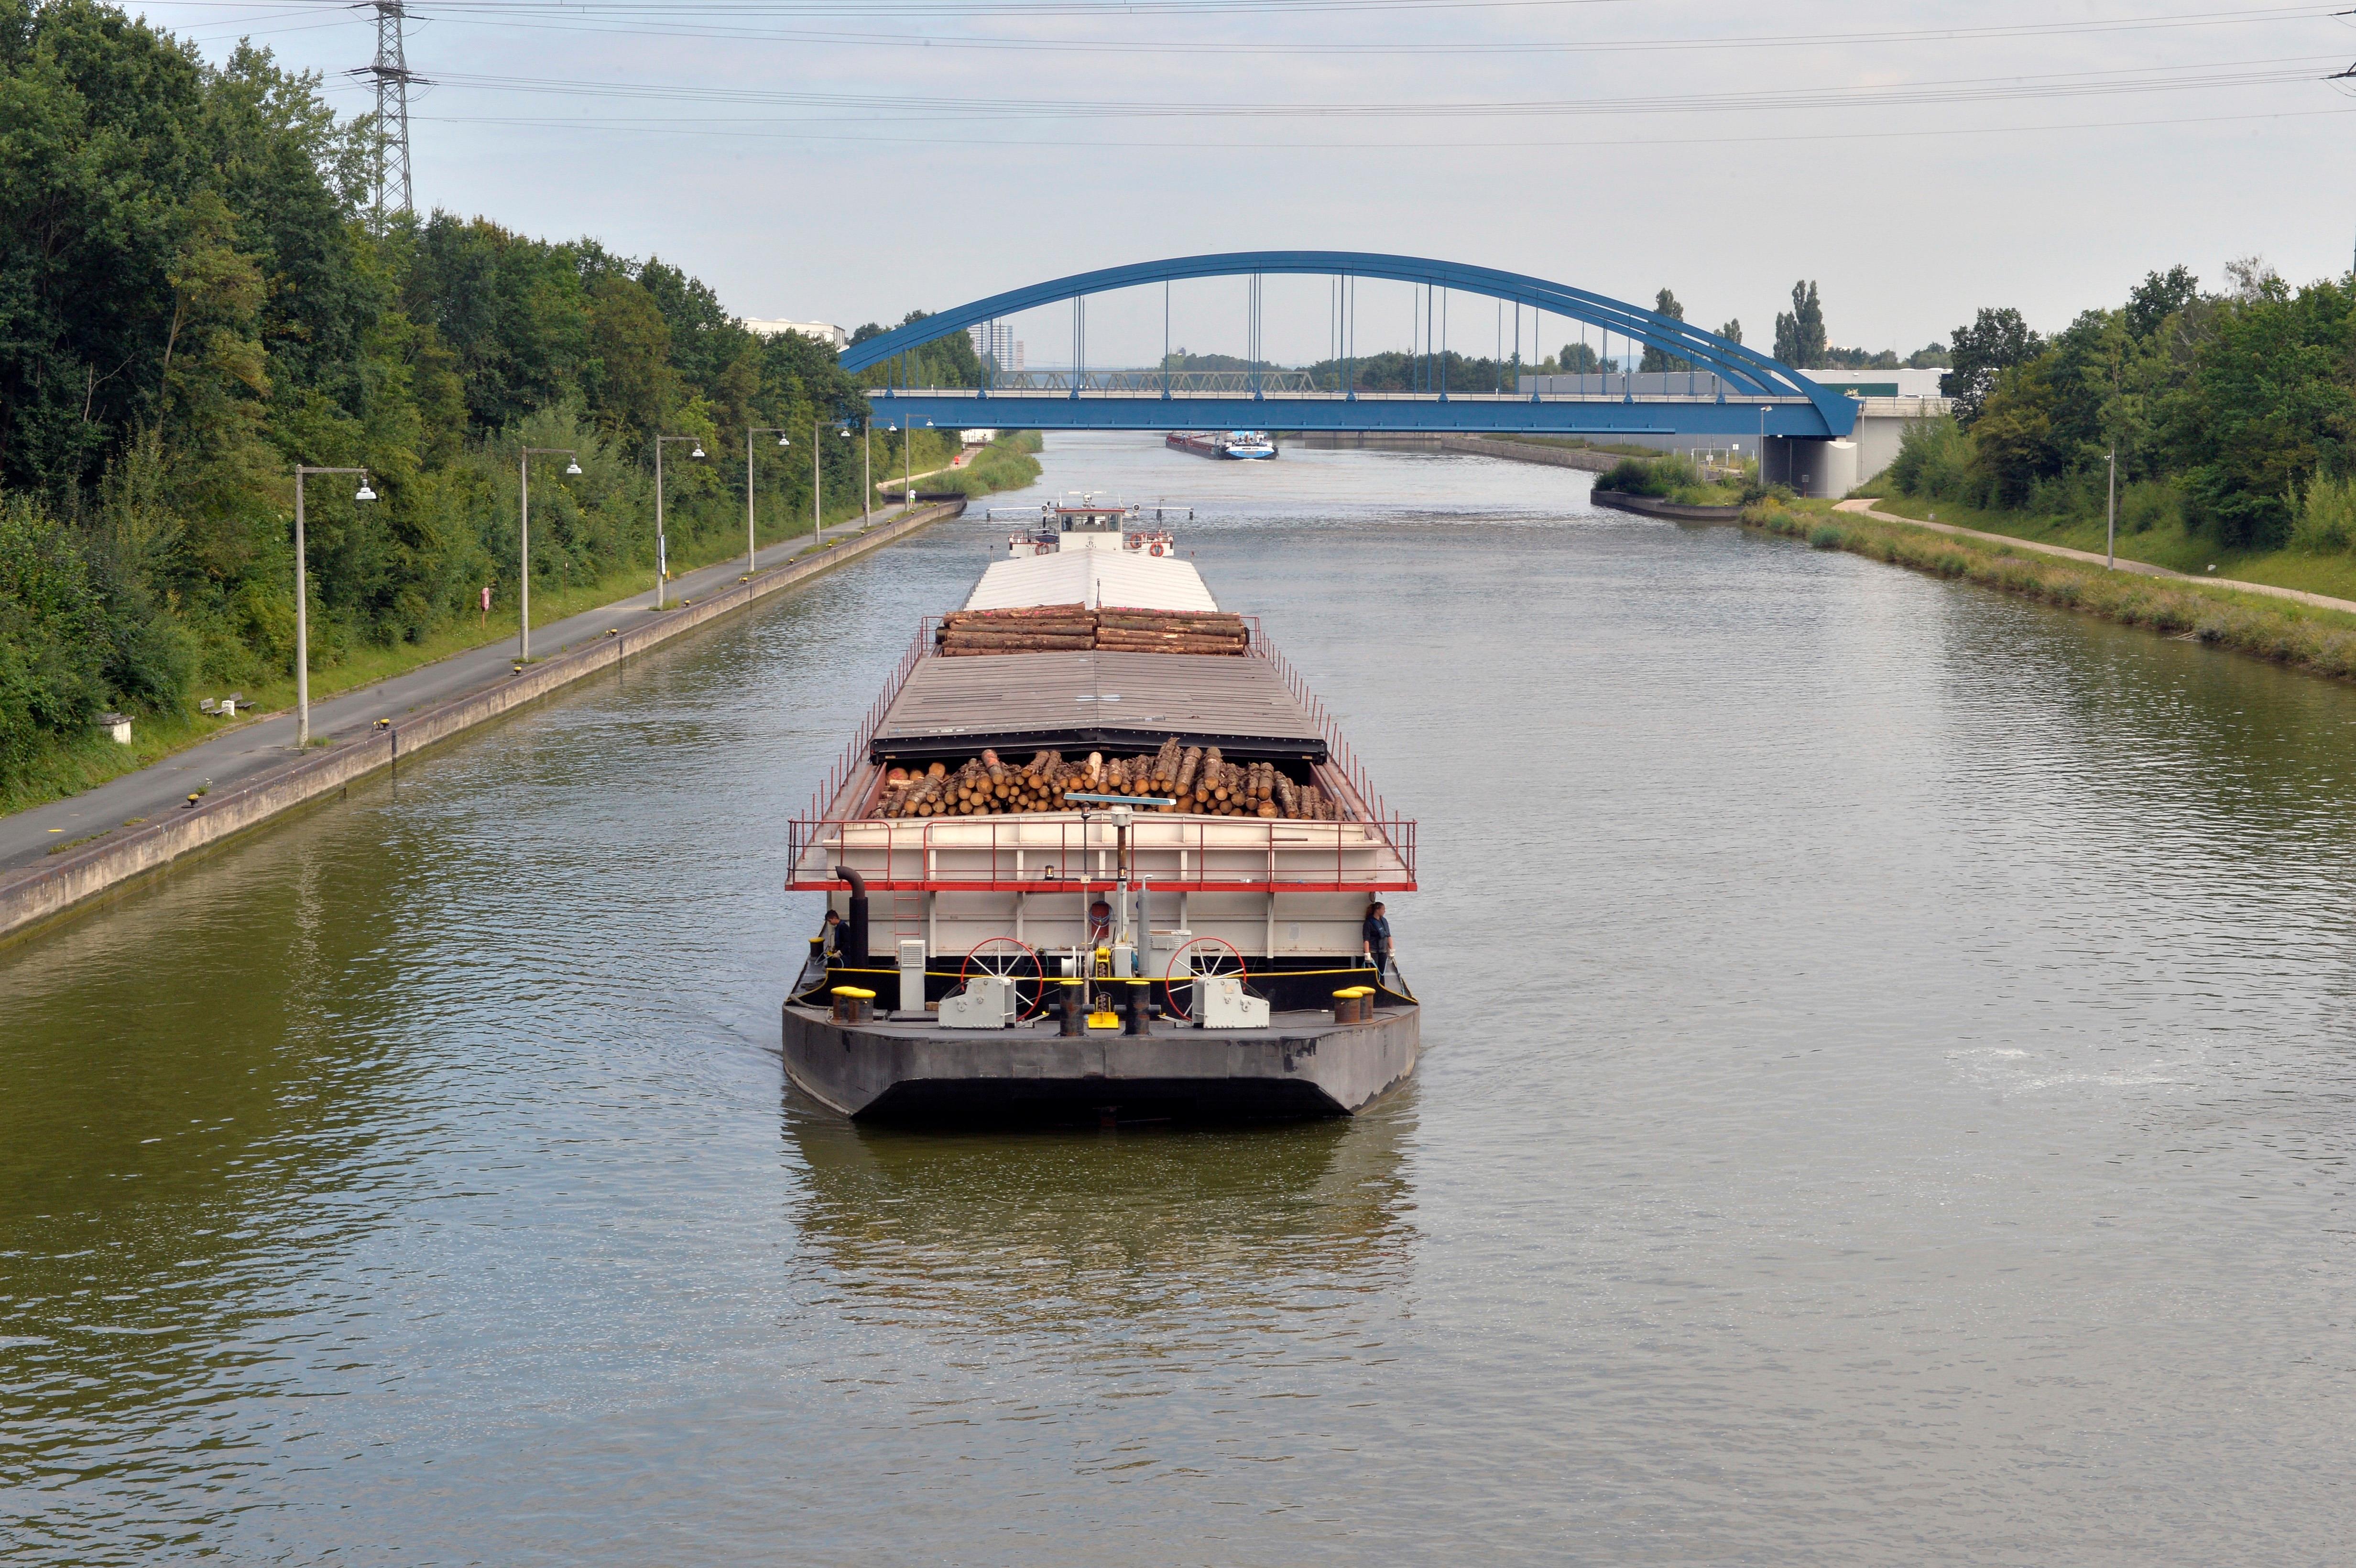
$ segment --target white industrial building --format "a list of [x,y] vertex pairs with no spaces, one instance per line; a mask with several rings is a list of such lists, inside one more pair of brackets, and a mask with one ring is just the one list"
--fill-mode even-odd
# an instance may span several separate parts
[[840,351],[849,346],[850,335],[846,329],[830,323],[766,319],[746,319],[744,324],[747,330],[763,338],[768,338],[790,332],[824,342]]

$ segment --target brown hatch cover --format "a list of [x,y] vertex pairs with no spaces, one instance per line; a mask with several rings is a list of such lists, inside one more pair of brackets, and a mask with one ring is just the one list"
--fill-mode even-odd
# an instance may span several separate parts
[[1264,658],[1079,651],[969,657],[922,657],[870,742],[871,761],[970,755],[983,748],[1151,749],[1173,735],[1189,744],[1219,745],[1228,756],[1326,759],[1327,746],[1319,728]]

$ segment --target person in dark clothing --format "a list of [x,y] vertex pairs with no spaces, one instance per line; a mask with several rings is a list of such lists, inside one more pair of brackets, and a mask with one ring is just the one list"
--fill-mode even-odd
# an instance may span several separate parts
[[1376,985],[1384,984],[1391,962],[1392,934],[1383,903],[1376,901],[1370,906],[1365,918],[1362,930],[1364,954],[1375,970]]
[[843,957],[842,947],[847,930],[839,912],[830,908],[825,915],[823,927],[824,951],[830,960],[840,963]]

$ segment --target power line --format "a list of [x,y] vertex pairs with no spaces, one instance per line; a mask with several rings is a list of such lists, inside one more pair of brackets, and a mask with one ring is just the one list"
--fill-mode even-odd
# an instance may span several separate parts
[[[2356,114],[2356,104],[2342,108],[2060,123],[2029,123],[1821,133],[1748,133],[1705,136],[1558,139],[1515,138],[1508,141],[1322,142],[1232,142],[1183,144],[1193,150],[1231,152],[1288,150],[1388,154],[1474,151],[1505,149],[1709,146],[1879,140],[1941,140],[1971,136],[2014,134],[2051,135],[2094,131],[2273,122]],[[937,138],[927,133],[859,135],[809,129],[819,122],[763,126],[716,121],[426,115],[433,123],[580,133],[599,131],[867,145],[935,144]],[[1047,138],[971,138],[969,145],[993,148],[1076,148],[1068,135]],[[1172,150],[1176,143],[1089,137],[1084,145],[1090,150],[1138,149]]]
[[726,88],[649,82],[574,80],[454,73],[442,80],[449,87],[516,95],[604,98],[622,101],[670,101],[805,109],[862,116],[883,112],[924,120],[1337,119],[1347,120],[1544,118],[1960,104],[2266,86],[2315,80],[2319,65],[2337,62],[2330,57],[2302,56],[2177,67],[1940,80],[1867,86],[1528,101],[1475,100],[1419,103],[1389,101],[1169,101],[1059,99],[1029,100]]
[[644,36],[776,42],[851,48],[941,48],[1018,53],[1109,55],[1311,56],[1330,59],[1413,55],[1497,55],[1685,52],[1929,43],[1945,44],[2175,30],[2320,19],[2335,15],[2315,5],[2239,12],[2193,12],[2151,17],[1815,34],[1778,33],[1687,38],[1526,38],[1506,42],[1323,40],[1312,42],[1253,41],[1247,39],[1114,40],[752,28],[688,20],[702,8],[690,5],[667,13],[661,24],[600,23],[587,17],[519,10],[482,16],[465,11],[447,19],[465,25],[615,36]]

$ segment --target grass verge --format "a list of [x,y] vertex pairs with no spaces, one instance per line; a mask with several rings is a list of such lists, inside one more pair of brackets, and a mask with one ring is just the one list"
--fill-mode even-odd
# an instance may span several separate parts
[[1028,486],[1038,479],[1043,470],[1034,453],[1043,449],[1044,440],[1039,432],[1003,432],[964,467],[937,474],[923,481],[919,493],[960,493],[969,497]]
[[2191,638],[2309,672],[2341,679],[2356,679],[2356,615],[2192,583],[2121,572],[1829,509],[1829,502],[1788,507],[1762,502],[1745,509],[1743,523],[1828,549],[1837,549],[1938,576],[1965,581],[2052,605],[2167,635]]
[[[2337,597],[2356,598],[2356,557],[2345,553],[2318,554],[2289,549],[2246,550],[2227,548],[2175,520],[2132,531],[2123,518],[2115,539],[2118,557],[2197,576],[2213,566],[2217,574]],[[2100,553],[2105,548],[2105,520],[2100,513],[2087,517],[2041,517],[2018,511],[1980,509],[1948,501],[1922,499],[1885,492],[1874,504],[1879,509],[1911,517],[1929,519],[2010,537]]]

